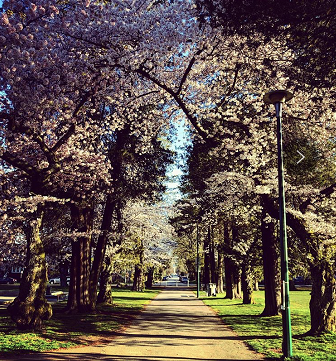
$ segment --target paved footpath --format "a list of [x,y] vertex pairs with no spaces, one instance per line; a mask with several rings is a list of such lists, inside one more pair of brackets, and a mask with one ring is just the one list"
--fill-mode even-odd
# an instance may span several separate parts
[[14,360],[34,360],[59,361],[63,360],[84,361],[98,360],[111,361],[178,361],[215,360],[219,361],[240,360],[263,360],[262,356],[252,351],[230,330],[225,326],[212,310],[195,297],[191,291],[172,288],[166,288],[155,298],[127,329],[123,331],[107,344],[96,346],[89,346],[60,350],[53,352],[22,356]]

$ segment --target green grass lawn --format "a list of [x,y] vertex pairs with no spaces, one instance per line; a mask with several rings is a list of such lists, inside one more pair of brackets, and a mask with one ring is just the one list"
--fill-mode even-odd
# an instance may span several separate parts
[[[259,317],[264,307],[264,291],[254,292],[254,298],[255,304],[249,305],[243,305],[241,300],[231,300],[223,299],[224,295],[217,295],[217,297],[202,297],[203,293],[200,295],[203,301],[214,309],[222,318],[225,324],[229,326],[256,351],[265,354],[269,359],[276,360],[281,359],[282,355],[282,321],[281,316],[271,317]],[[309,309],[310,291],[294,291],[290,293],[290,302],[293,342],[293,360],[310,361],[336,361],[336,334],[332,333],[317,337],[307,336],[305,334],[310,328],[310,318]]]
[[36,333],[18,331],[10,319],[6,309],[0,309],[0,354],[34,352],[46,351],[61,348],[65,348],[77,345],[84,345],[97,342],[102,343],[106,340],[108,341],[114,333],[129,323],[149,301],[160,292],[156,290],[147,290],[141,293],[137,292],[133,292],[127,289],[114,289],[113,294],[114,306],[103,305],[98,307],[97,313],[85,315],[79,314],[68,314],[64,313],[64,308],[67,302],[60,302],[53,305],[53,316],[51,320],[45,322],[46,330],[42,333]]

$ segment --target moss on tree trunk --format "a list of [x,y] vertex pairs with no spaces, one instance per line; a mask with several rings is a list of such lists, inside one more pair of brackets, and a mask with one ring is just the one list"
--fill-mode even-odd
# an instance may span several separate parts
[[36,217],[32,222],[31,220],[29,235],[27,242],[27,260],[26,265],[20,285],[19,294],[8,307],[8,310],[12,319],[16,324],[18,329],[24,330],[31,329],[39,332],[43,327],[43,321],[49,319],[52,315],[52,308],[45,298],[47,277],[46,262],[44,247],[40,236],[40,232],[43,216],[43,210],[39,208],[36,212]]
[[312,288],[310,304],[311,324],[310,334],[319,334],[330,331],[335,332],[336,330],[336,282],[334,276],[335,270],[331,263],[325,260],[321,260],[315,263],[311,268],[312,284]]

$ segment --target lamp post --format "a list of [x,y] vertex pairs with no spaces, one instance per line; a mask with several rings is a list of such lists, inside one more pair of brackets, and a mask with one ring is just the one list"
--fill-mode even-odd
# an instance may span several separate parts
[[196,236],[197,254],[196,263],[197,281],[197,298],[199,298],[200,288],[200,280],[199,263],[199,229],[198,222],[197,220],[196,229]]
[[280,242],[281,264],[282,297],[282,304],[281,308],[282,312],[283,338],[282,350],[285,357],[292,357],[292,346],[291,323],[290,315],[289,292],[288,260],[287,238],[286,225],[286,218],[285,197],[284,186],[283,163],[282,131],[282,104],[292,98],[293,94],[285,90],[275,90],[277,91],[272,91],[264,95],[264,101],[268,104],[274,104],[276,112],[277,124],[277,139],[278,161],[278,177],[279,199],[279,209],[280,231]]

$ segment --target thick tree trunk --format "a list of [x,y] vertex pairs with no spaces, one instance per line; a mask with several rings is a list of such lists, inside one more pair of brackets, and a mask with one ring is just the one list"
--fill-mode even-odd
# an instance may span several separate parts
[[97,303],[113,304],[112,291],[112,280],[113,266],[110,257],[106,256],[103,265],[101,273],[100,282],[100,286],[99,293],[97,299]]
[[221,248],[220,250],[219,248],[218,255],[218,275],[217,288],[217,292],[220,293],[224,293],[224,259]]
[[[236,262],[233,265],[234,272],[233,270],[233,298],[235,299],[239,299],[243,298],[242,293],[242,286],[241,271],[239,266]],[[238,244],[239,242],[239,235],[238,228],[234,225],[232,225],[232,244]]]
[[336,289],[335,270],[331,263],[325,260],[318,261],[311,267],[312,287],[310,304],[311,326],[310,334],[319,334],[330,331],[335,332],[336,330]]
[[225,287],[226,293],[225,298],[231,299],[235,298],[233,296],[233,284],[232,265],[232,261],[227,257],[226,256],[224,260],[225,268]]
[[217,284],[217,276],[218,278],[216,266],[215,252],[215,248],[213,231],[213,227],[211,225],[209,228],[209,246],[210,266],[210,278],[211,282]]
[[133,291],[142,292],[143,292],[145,288],[143,276],[143,266],[139,264],[138,264],[136,265],[135,266],[134,277],[132,289]]
[[148,267],[147,274],[147,279],[145,283],[146,288],[152,288],[153,284],[154,274],[154,267],[152,266],[150,267]]
[[143,292],[145,288],[144,277],[144,251],[143,242],[141,241],[139,256],[139,264],[135,264],[134,280],[132,290],[134,291]]
[[68,312],[78,312],[83,313],[93,311],[92,305],[90,301],[89,292],[90,267],[91,247],[92,214],[92,209],[88,207],[80,208],[75,205],[71,207],[71,212],[74,231],[79,233],[78,237],[72,240],[72,252],[70,278],[69,293],[67,307]]
[[263,265],[265,289],[265,307],[261,315],[264,316],[272,316],[280,314],[281,300],[281,285],[279,265],[279,259],[277,241],[274,235],[274,224],[272,221],[268,222],[265,221],[266,213],[263,208],[261,226],[262,241],[263,255]]
[[112,217],[117,202],[113,201],[111,196],[108,196],[106,202],[103,217],[100,234],[96,246],[94,258],[90,275],[90,298],[91,308],[95,310],[97,299],[97,293],[99,276],[101,275],[102,266],[105,255],[108,238],[108,234],[111,228]]
[[259,284],[258,279],[254,278],[253,283],[254,291],[259,291]]
[[16,323],[18,329],[24,330],[28,329],[37,330],[41,330],[43,326],[43,321],[49,319],[52,315],[52,310],[51,305],[47,303],[45,296],[46,292],[47,273],[44,247],[40,237],[40,232],[43,216],[43,210],[39,208],[36,212],[36,216],[35,220],[31,221],[29,236],[27,240],[27,260],[26,265],[20,285],[19,294],[8,307],[12,320]]
[[[315,334],[321,333],[326,331],[335,330],[335,296],[336,288],[334,275],[336,270],[331,266],[331,261],[326,254],[320,254],[323,244],[309,228],[308,224],[303,219],[288,212],[287,217],[287,223],[294,231],[301,241],[303,245],[307,247],[307,253],[312,255],[311,267],[311,275],[313,282],[310,306],[311,320],[311,328],[310,333]],[[274,201],[268,196],[263,194],[262,198],[268,212],[275,218],[279,217]]]
[[209,228],[208,230],[208,236],[204,238],[204,259],[203,276],[203,280],[204,286],[205,286],[210,283],[210,265],[209,238]]
[[236,299],[241,299],[243,298],[242,293],[242,287],[241,272],[237,265],[235,265],[234,279],[233,286],[233,298]]
[[241,284],[241,277],[240,272],[238,267],[230,258],[226,257],[225,260],[225,284],[226,294],[225,298],[232,299],[241,299],[242,297]]
[[252,274],[250,265],[245,261],[242,266],[242,280],[243,300],[243,304],[252,304],[253,302],[253,274]]
[[[234,288],[233,281],[234,280],[233,273],[233,264],[232,260],[228,257],[224,257],[225,280],[225,286],[226,294],[225,298],[232,299],[234,298],[233,289]],[[228,222],[225,222],[224,227],[224,244],[229,247],[232,247],[232,238],[230,237],[230,233],[229,226]]]

